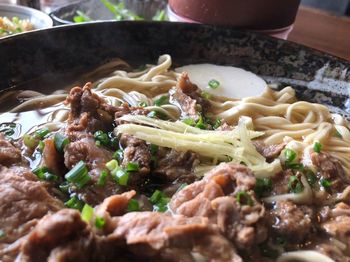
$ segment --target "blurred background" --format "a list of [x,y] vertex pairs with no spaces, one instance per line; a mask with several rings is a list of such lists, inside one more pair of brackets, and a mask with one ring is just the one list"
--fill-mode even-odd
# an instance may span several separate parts
[[317,8],[332,12],[341,15],[346,15],[350,16],[350,0],[302,0],[301,3],[306,6]]

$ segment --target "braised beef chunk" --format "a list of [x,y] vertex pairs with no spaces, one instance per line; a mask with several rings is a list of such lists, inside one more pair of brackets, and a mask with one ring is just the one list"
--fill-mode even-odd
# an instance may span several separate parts
[[346,175],[340,161],[329,154],[325,153],[317,153],[313,152],[311,155],[311,159],[313,163],[317,168],[320,176],[322,177],[320,178],[328,179],[332,181],[332,189],[339,191],[343,190],[345,186],[350,184],[350,180],[347,174]]
[[267,145],[261,140],[254,140],[253,143],[258,152],[263,156],[269,161],[273,160],[279,156],[281,152],[285,147],[286,144],[285,143],[273,145]]
[[25,240],[21,248],[21,260],[26,261],[35,261],[39,262],[43,261],[90,261],[93,243],[92,234],[89,230],[86,223],[82,221],[80,213],[74,210],[64,209],[52,215],[49,215],[43,218]]
[[57,211],[63,207],[64,204],[54,198],[49,194],[45,183],[38,181],[37,177],[26,168],[22,167],[14,167],[8,168],[0,166],[0,228],[5,236],[0,238],[0,258],[4,261],[13,261],[11,254],[16,252],[9,245],[29,232],[39,219],[48,213]]
[[148,174],[149,174],[150,170],[151,154],[149,148],[149,146],[144,141],[129,135],[125,134],[123,134],[120,138],[120,143],[124,149],[124,156],[122,164],[125,167],[128,163],[132,162],[133,163],[137,163],[139,167],[139,170],[136,175],[136,173],[134,173],[134,177],[139,176],[144,176]]
[[116,108],[115,115],[115,122],[117,126],[124,123],[125,122],[117,118],[119,118],[125,115],[147,115],[150,111],[146,109],[143,107],[130,107],[128,104],[124,103],[124,104]]
[[275,205],[269,214],[269,223],[273,231],[276,235],[286,237],[290,241],[295,242],[302,241],[312,234],[314,230],[315,216],[312,209],[307,206],[299,205],[294,204],[292,201],[286,200],[288,201],[277,201]]
[[99,130],[103,130],[104,131],[112,129],[114,108],[107,106],[105,102],[98,96],[91,91],[91,83],[87,83],[83,88],[79,87],[75,87],[71,90],[69,95],[66,100],[66,103],[71,105],[71,109],[68,120],[70,125],[67,132],[78,131],[85,131],[93,133]]
[[188,74],[183,72],[178,80],[176,88],[170,91],[170,103],[177,105],[181,109],[183,118],[189,117],[195,120],[199,120],[199,112],[206,112],[210,106],[210,103],[201,96],[200,89],[194,84],[189,80]]
[[0,165],[9,166],[15,163],[17,163],[21,161],[21,151],[13,145],[7,140],[6,140],[4,136],[0,133]]
[[[207,218],[188,218],[181,216],[170,216],[160,213],[147,212],[129,213],[123,216],[112,217],[105,220],[109,223],[105,226],[110,230],[100,231],[94,231],[82,221],[79,212],[72,210],[61,210],[55,214],[47,216],[41,220],[25,241],[21,248],[21,259],[25,261],[120,261],[177,261],[194,260],[193,253],[205,256],[208,261],[223,261],[242,262],[241,258],[237,255],[232,244],[220,235],[216,227],[210,224]],[[171,258],[169,254],[176,254],[176,258]]]
[[160,147],[157,153],[157,158],[156,167],[152,172],[157,175],[161,175],[166,177],[168,181],[174,181],[179,178],[182,177],[190,176],[193,171],[195,166],[199,164],[198,155],[195,153],[187,151],[188,152],[179,152],[173,149],[166,148]]
[[253,189],[255,185],[255,178],[249,169],[244,166],[232,164],[223,163],[206,174],[202,180],[188,185],[173,196],[170,203],[171,212],[189,217],[199,216],[208,217],[211,222],[218,225],[222,233],[235,243],[238,247],[243,249],[248,248],[255,244],[260,243],[265,240],[267,236],[266,228],[264,222],[265,209],[263,205],[256,200]]
[[321,229],[326,233],[332,237],[345,243],[350,243],[350,206],[347,206],[349,205],[343,203],[339,203],[331,212],[332,216],[329,220],[321,224]]

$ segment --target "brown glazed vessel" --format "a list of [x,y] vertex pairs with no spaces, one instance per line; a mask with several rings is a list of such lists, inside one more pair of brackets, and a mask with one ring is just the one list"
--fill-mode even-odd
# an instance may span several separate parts
[[266,30],[287,27],[294,23],[300,0],[169,0],[169,5],[173,12],[180,16],[202,23],[208,24],[225,25],[230,25],[239,28],[243,28],[257,30]]

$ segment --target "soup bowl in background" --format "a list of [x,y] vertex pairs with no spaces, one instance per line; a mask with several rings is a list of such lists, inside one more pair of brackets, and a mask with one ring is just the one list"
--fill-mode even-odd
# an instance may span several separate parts
[[169,0],[168,14],[171,21],[190,22],[219,25],[227,25],[264,33],[286,39],[293,26],[300,2],[300,0],[286,0],[282,1],[276,0],[247,0],[243,1],[237,0]]

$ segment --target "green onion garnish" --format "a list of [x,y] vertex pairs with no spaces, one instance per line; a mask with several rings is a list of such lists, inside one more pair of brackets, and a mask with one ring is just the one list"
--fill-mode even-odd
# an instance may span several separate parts
[[40,139],[42,140],[43,139],[50,133],[50,130],[48,128],[45,128],[38,130],[35,132],[35,136]]
[[114,159],[106,163],[106,165],[105,165],[108,170],[111,171],[112,171],[119,167],[118,161]]
[[68,194],[69,194],[70,189],[71,185],[69,182],[66,181],[64,182],[63,183],[59,185],[59,190],[60,188],[61,192]]
[[93,216],[94,212],[94,208],[87,204],[85,204],[81,212],[81,216],[82,220],[86,222],[87,223],[89,223],[91,220]]
[[159,149],[159,147],[157,145],[151,144],[150,147],[151,156],[152,154],[153,156],[156,155]]
[[190,126],[195,126],[196,125],[196,121],[194,119],[190,118],[185,118],[187,119],[183,119],[182,122]]
[[44,152],[43,151],[45,147],[45,143],[43,141],[39,141],[38,145],[38,149],[40,152]]
[[54,142],[56,150],[61,153],[63,152],[65,146],[69,144],[70,142],[68,138],[59,133],[56,133],[54,136]]
[[254,190],[257,196],[260,197],[264,195],[266,193],[270,192],[272,189],[272,180],[269,178],[257,178]]
[[148,106],[147,102],[143,101],[139,103],[139,106],[142,107],[147,107]]
[[149,199],[149,200],[153,205],[153,211],[158,212],[163,212],[167,211],[168,207],[169,206],[167,206],[170,200],[164,193],[158,190],[156,190]]
[[131,199],[128,204],[127,210],[128,212],[132,212],[139,211],[140,209],[138,201],[134,199]]
[[285,149],[284,153],[285,157],[285,161],[287,162],[291,162],[295,160],[297,155],[296,152],[290,149]]
[[195,127],[201,129],[206,129],[207,127],[207,125],[206,125],[202,116],[201,114],[199,118],[199,119],[196,124]]
[[52,182],[58,181],[59,179],[59,177],[49,172],[45,172],[44,175],[44,180]]
[[79,161],[65,176],[66,180],[73,183],[79,188],[81,188],[85,186],[91,179],[91,178],[88,173],[88,169],[86,165],[83,161]]
[[320,182],[321,186],[325,188],[325,189],[329,189],[332,185],[332,181],[331,181],[327,179],[321,179]]
[[129,177],[129,173],[126,171],[120,168],[118,169],[117,170],[116,175],[117,179],[117,183],[120,185],[125,186],[128,184]]
[[129,162],[126,167],[126,171],[129,172],[135,172],[139,171],[140,167],[139,169],[139,164],[135,162]]
[[148,116],[146,117],[153,118],[163,119],[163,120],[167,119],[167,116],[161,112],[155,111],[154,110],[150,112],[146,115]]
[[78,196],[75,196],[71,197],[66,203],[65,201],[65,205],[66,207],[75,209],[82,210],[83,206],[84,206],[84,202],[77,197]]
[[303,185],[297,176],[291,176],[289,179],[288,183],[288,187],[291,192],[296,193],[301,193],[303,190]]
[[308,182],[311,187],[314,186],[317,181],[317,177],[316,176],[312,171],[308,169],[307,171],[306,169],[306,177]]
[[338,130],[335,131],[335,136],[339,138],[342,138],[342,136]]
[[98,186],[103,186],[101,187],[105,186],[106,181],[108,174],[109,173],[105,170],[103,170],[100,175],[97,183]]
[[106,223],[105,219],[101,217],[97,216],[95,220],[95,224],[96,228],[101,229],[103,229]]
[[169,96],[161,96],[161,97],[154,101],[154,105],[159,106],[166,105],[164,104],[169,104]]
[[214,79],[213,79],[209,81],[208,84],[211,89],[216,89],[220,86],[220,82]]
[[321,152],[322,148],[322,144],[318,142],[315,142],[313,148],[314,152],[319,153]]
[[123,159],[124,155],[124,154],[123,150],[120,149],[118,150],[113,154],[113,158],[117,160],[118,160],[119,163],[121,163]]
[[23,142],[26,147],[33,149],[38,145],[38,140],[33,136],[26,134],[23,137]]
[[251,206],[253,205],[253,201],[249,194],[245,191],[241,191],[237,193],[236,197],[236,201],[241,205],[247,205]]
[[99,141],[101,145],[106,146],[108,146],[110,144],[110,140],[107,133],[105,133],[102,131],[97,131],[94,133],[94,137],[97,143],[97,141]]
[[0,229],[0,239],[5,237],[6,235],[4,231]]
[[219,128],[222,124],[221,119],[218,118],[218,120],[217,118],[213,126],[213,129],[215,129]]
[[207,100],[211,99],[212,95],[210,93],[203,91],[202,90],[201,95],[202,97]]

